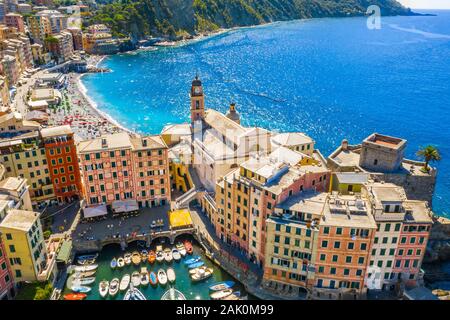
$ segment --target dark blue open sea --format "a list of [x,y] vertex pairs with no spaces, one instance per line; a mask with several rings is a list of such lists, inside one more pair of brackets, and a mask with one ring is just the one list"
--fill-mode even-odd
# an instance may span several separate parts
[[89,94],[101,109],[126,126],[145,133],[159,133],[165,124],[187,121],[189,117],[189,96],[190,82],[197,71],[204,83],[207,107],[225,111],[230,101],[235,101],[246,125],[257,125],[275,130],[304,131],[316,140],[318,148],[327,156],[347,137],[351,143],[358,143],[373,131],[406,138],[409,142],[407,157],[414,159],[419,145],[436,144],[440,149],[443,159],[437,166],[440,170],[433,208],[437,214],[450,216],[450,11],[433,11],[438,15],[433,17],[382,17],[382,30],[368,30],[365,18],[318,19],[278,23],[252,28],[240,29],[183,46],[130,54],[117,55],[104,60],[103,65],[112,69],[113,73],[92,75],[82,78]]

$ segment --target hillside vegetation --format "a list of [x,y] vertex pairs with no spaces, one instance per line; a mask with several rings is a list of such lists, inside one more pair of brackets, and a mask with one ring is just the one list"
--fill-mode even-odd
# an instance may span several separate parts
[[327,17],[359,16],[364,15],[368,7],[373,4],[380,6],[383,15],[409,15],[413,14],[410,10],[404,7],[394,0],[242,0],[100,0],[98,9],[86,22],[87,24],[98,23],[104,23],[111,28],[115,36],[127,36],[131,35],[136,38],[142,38],[150,35],[167,36],[173,39],[215,30],[221,28],[255,25],[269,22],[304,18]]

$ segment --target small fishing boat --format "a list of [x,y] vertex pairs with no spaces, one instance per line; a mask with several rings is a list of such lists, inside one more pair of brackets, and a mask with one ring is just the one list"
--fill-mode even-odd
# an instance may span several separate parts
[[167,271],[167,275],[168,281],[172,283],[175,282],[176,278],[176,276],[175,272],[173,268],[168,268]]
[[71,288],[72,291],[76,293],[89,293],[91,290],[91,288],[87,286],[75,285],[74,284]]
[[167,275],[165,271],[163,270],[165,269],[159,269],[157,274],[158,282],[162,285],[166,285],[167,283]]
[[180,253],[183,258],[186,254],[187,253],[185,248],[183,244],[179,242],[179,243],[176,244],[176,247],[177,249]]
[[191,258],[184,261],[184,264],[188,265],[191,264],[198,262],[201,260],[201,257],[197,256],[195,256]]
[[97,259],[98,255],[99,254],[92,254],[88,255],[84,255],[80,256],[77,258],[77,262],[79,263],[83,261]]
[[139,265],[141,262],[141,256],[139,252],[136,251],[132,253],[131,258],[132,261],[134,265]]
[[191,269],[198,268],[204,265],[204,262],[202,261],[198,261],[200,262],[193,263],[188,265],[188,268]]
[[150,264],[153,264],[155,262],[156,258],[156,253],[152,250],[151,250],[148,255],[148,260]]
[[170,248],[166,248],[164,251],[164,260],[169,263],[173,260],[173,258],[172,253]]
[[193,282],[197,282],[202,281],[211,277],[213,273],[213,269],[211,268],[199,268],[196,274],[191,275],[191,279]]
[[120,280],[117,278],[113,278],[115,279],[112,279],[109,285],[109,295],[113,297],[117,294],[119,290]]
[[136,288],[135,288],[132,286],[128,289],[125,295],[123,300],[147,300],[141,291]]
[[150,280],[149,278],[149,274],[146,267],[142,267],[144,268],[141,268],[141,273],[140,271],[141,280],[140,278],[141,285],[146,286],[148,285]]
[[156,255],[156,261],[158,262],[162,262],[164,259],[164,254],[162,248],[162,246],[157,246]]
[[111,260],[110,265],[111,269],[115,269],[117,266],[117,260],[115,257]]
[[117,267],[120,268],[124,267],[125,266],[125,262],[124,258],[120,257],[117,259]]
[[226,281],[222,282],[216,283],[208,287],[212,291],[219,291],[232,288],[235,284],[233,281]]
[[94,264],[96,260],[97,259],[89,259],[91,260],[86,260],[78,261],[78,264],[82,266]]
[[122,278],[120,282],[119,288],[121,292],[127,289],[130,283],[130,280],[131,278],[129,274],[125,274]]
[[241,296],[239,291],[237,291],[221,299],[222,300],[241,300],[241,299],[240,295]]
[[105,280],[104,280],[99,283],[99,293],[102,298],[104,298],[108,295],[109,289],[109,282]]
[[180,261],[181,257],[181,255],[177,248],[173,247],[175,248],[172,248],[172,256],[175,261]]
[[231,289],[228,289],[224,290],[216,291],[210,294],[211,299],[215,300],[219,300],[223,299],[228,296],[232,294],[233,292],[233,290]]
[[125,265],[130,265],[131,263],[131,253],[126,253],[124,256]]
[[132,273],[131,278],[131,282],[134,287],[138,287],[140,285],[141,281],[141,277],[139,272],[137,271],[136,271]]
[[187,254],[191,254],[193,253],[193,249],[192,244],[190,241],[186,240],[185,240],[183,244],[184,244]]
[[69,293],[64,295],[64,300],[81,300],[85,299],[87,295],[83,293]]
[[91,277],[95,275],[97,270],[92,270],[94,271],[80,272],[75,272],[74,277],[77,278],[84,278]]
[[151,285],[156,286],[158,283],[158,279],[156,273],[152,271],[153,272],[150,272],[149,276],[149,280]]
[[140,253],[141,255],[141,261],[143,262],[147,261],[148,257],[148,251],[144,249],[143,250],[142,249]]
[[94,281],[95,283],[95,277],[77,278],[75,277],[73,281],[73,284],[80,285],[88,285],[93,283]]
[[161,298],[161,300],[186,300],[186,298],[183,293],[176,289],[172,287],[170,289],[165,292]]
[[86,272],[95,270],[99,267],[98,266],[97,264],[91,264],[93,265],[79,266],[75,266],[74,270],[77,272]]

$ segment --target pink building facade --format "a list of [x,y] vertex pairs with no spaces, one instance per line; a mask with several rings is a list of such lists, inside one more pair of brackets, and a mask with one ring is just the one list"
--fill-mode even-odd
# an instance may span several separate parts
[[8,300],[13,298],[15,294],[14,291],[14,284],[13,279],[7,258],[4,251],[2,243],[0,239],[0,300]]

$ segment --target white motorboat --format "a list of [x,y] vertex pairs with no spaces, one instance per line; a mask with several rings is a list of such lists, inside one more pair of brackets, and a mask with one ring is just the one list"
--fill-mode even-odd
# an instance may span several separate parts
[[120,282],[120,286],[119,287],[120,291],[123,291],[127,289],[130,283],[131,278],[129,274],[125,274],[122,278]]
[[124,256],[124,259],[125,265],[130,265],[132,261],[131,259],[131,255],[130,253],[126,253]]
[[138,287],[141,283],[141,276],[139,272],[136,271],[132,273],[131,278],[131,282],[133,286],[134,287]]
[[181,253],[179,252],[177,248],[172,248],[172,256],[175,261],[180,261],[181,257]]
[[109,295],[113,297],[117,294],[119,290],[120,280],[117,278],[113,278],[115,279],[112,279],[109,285]]
[[172,283],[175,282],[176,278],[176,276],[175,272],[173,268],[168,268],[167,271],[167,275],[168,281]]
[[164,260],[169,263],[173,260],[173,258],[172,253],[170,248],[166,248],[164,251]]
[[93,265],[79,266],[75,266],[74,270],[77,272],[86,272],[95,270],[99,267],[98,266],[97,264],[91,264]]
[[124,258],[121,257],[117,259],[117,267],[120,268],[124,267],[125,266],[125,262]]
[[147,300],[146,298],[141,291],[136,288],[135,288],[132,286],[128,289],[125,295],[123,300]]
[[72,283],[78,285],[87,285],[91,284],[95,282],[95,277],[89,277],[85,278],[74,278]]
[[162,250],[162,246],[157,246],[156,251],[156,261],[160,263],[164,260],[164,254]]
[[231,289],[224,289],[226,290],[216,291],[210,294],[211,299],[216,300],[224,299],[225,298],[233,293],[233,290]]
[[102,298],[104,298],[108,295],[109,289],[109,282],[105,280],[104,280],[99,283],[99,293]]
[[179,243],[175,245],[177,246],[176,247],[179,252],[180,253],[182,257],[186,256],[186,252],[187,254],[184,244],[180,243]]
[[199,268],[197,272],[196,273],[191,275],[191,277],[192,281],[197,282],[204,280],[212,276],[213,272],[213,269],[211,268]]
[[149,275],[149,274],[146,267],[142,267],[144,268],[141,268],[141,274],[140,272],[141,280],[141,285],[146,286],[148,285],[150,280]]
[[158,282],[162,285],[166,285],[167,283],[167,275],[165,271],[163,270],[165,269],[159,269],[157,274]]

